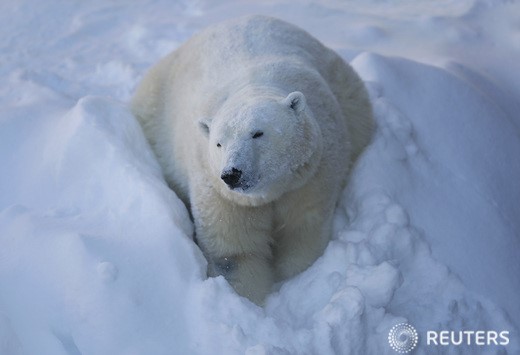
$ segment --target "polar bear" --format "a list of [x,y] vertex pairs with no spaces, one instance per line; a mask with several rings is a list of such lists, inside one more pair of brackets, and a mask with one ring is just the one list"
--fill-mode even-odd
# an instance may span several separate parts
[[239,294],[260,305],[276,281],[288,278],[306,269],[322,254],[329,240],[334,209],[353,163],[370,140],[373,123],[370,103],[364,85],[356,73],[336,54],[306,32],[286,22],[265,16],[248,16],[212,26],[192,38],[149,70],[138,87],[131,106],[160,162],[167,182],[189,208],[195,225],[196,240],[208,261],[209,276],[223,275]]

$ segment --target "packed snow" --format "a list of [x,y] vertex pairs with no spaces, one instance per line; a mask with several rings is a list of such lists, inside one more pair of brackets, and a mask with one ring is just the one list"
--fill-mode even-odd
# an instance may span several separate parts
[[[420,334],[416,354],[518,354],[520,317],[520,96],[520,3],[514,0],[366,1],[236,1],[97,0],[88,2],[11,0],[0,3],[0,168],[0,354],[395,354],[387,340],[390,329],[400,322],[414,326]],[[370,93],[378,126],[373,141],[354,169],[335,213],[334,235],[323,256],[305,272],[276,286],[263,308],[237,295],[222,277],[206,279],[206,261],[192,239],[193,227],[186,208],[169,188],[135,118],[129,113],[128,102],[144,71],[200,29],[227,18],[254,13],[272,15],[302,27],[342,55],[364,79]],[[427,345],[426,331],[494,330],[510,332],[508,345]]]

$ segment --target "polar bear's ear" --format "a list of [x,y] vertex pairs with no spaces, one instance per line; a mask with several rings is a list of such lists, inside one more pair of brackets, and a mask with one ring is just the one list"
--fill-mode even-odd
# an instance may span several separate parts
[[296,91],[291,93],[284,99],[283,100],[283,104],[294,110],[298,114],[304,110],[306,106],[306,99],[302,92]]
[[209,118],[203,118],[199,120],[198,124],[200,129],[203,134],[207,137],[209,136],[210,126],[211,121],[210,120]]

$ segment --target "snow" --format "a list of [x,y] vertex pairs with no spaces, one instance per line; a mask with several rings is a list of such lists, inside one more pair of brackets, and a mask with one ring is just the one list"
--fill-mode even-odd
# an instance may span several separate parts
[[[519,2],[503,0],[377,1],[266,2],[141,0],[129,3],[121,0],[80,2],[23,0],[0,3],[0,78],[0,265],[0,354],[393,354],[386,337],[394,324],[406,322],[416,327],[420,336],[417,353],[519,353],[520,304],[517,295],[520,290],[520,158],[520,43]],[[333,238],[322,257],[307,271],[278,285],[262,309],[237,295],[222,277],[205,279],[205,259],[191,239],[193,229],[187,210],[162,180],[160,169],[138,125],[126,105],[145,70],[201,28],[226,18],[253,13],[271,14],[305,28],[352,63],[370,90],[378,127],[373,141],[355,168],[336,211]],[[511,342],[506,346],[427,346],[424,335],[427,330],[509,330]]]

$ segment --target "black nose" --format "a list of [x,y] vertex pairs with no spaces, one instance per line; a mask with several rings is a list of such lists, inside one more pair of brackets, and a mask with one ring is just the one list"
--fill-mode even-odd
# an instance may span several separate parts
[[239,181],[241,177],[242,173],[242,171],[235,168],[230,169],[232,170],[228,170],[222,173],[221,178],[231,189],[235,188],[239,185]]

